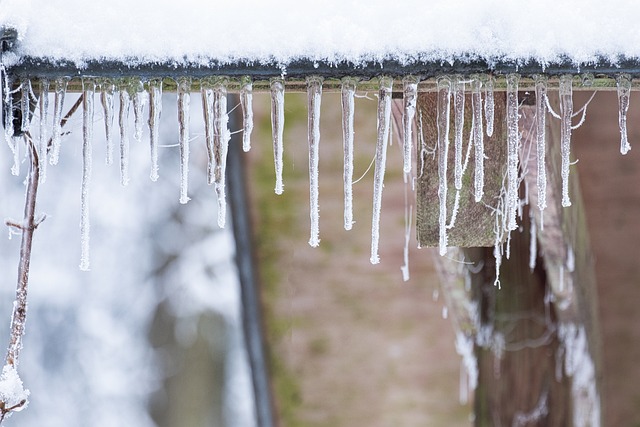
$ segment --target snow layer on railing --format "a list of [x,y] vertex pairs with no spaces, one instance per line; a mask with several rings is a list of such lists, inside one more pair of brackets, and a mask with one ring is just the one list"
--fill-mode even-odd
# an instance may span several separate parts
[[[243,60],[286,64],[296,59],[361,62],[395,58],[401,62],[424,61],[450,61],[455,58],[518,61],[536,60],[542,63],[568,60],[581,64],[603,59],[615,62],[622,57],[640,57],[640,32],[636,31],[640,4],[624,0],[610,0],[605,6],[595,0],[484,1],[460,0],[402,0],[392,3],[385,1],[328,0],[300,2],[293,0],[247,0],[243,2],[212,0],[184,0],[178,3],[171,0],[106,0],[95,2],[80,0],[0,0],[0,26],[17,28],[19,35],[18,55],[72,61],[80,65],[88,59],[110,59],[135,63],[160,61],[203,63],[215,60],[225,63]],[[6,61],[18,59],[10,54]]]

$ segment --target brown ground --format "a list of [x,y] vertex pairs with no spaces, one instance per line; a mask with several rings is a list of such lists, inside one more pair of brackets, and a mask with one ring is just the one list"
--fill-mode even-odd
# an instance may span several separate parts
[[[261,242],[262,258],[270,258],[275,267],[267,279],[273,282],[266,296],[272,355],[280,367],[275,376],[286,378],[288,393],[281,394],[278,404],[285,426],[469,426],[469,407],[459,405],[458,390],[460,359],[455,353],[453,328],[449,320],[442,319],[442,299],[434,303],[432,296],[438,285],[429,250],[416,250],[413,234],[411,246],[411,280],[404,284],[401,278],[404,202],[400,152],[397,142],[389,149],[388,170],[383,199],[380,264],[372,267],[369,262],[373,170],[354,188],[354,229],[348,233],[342,229],[342,152],[339,96],[327,93],[323,97],[320,172],[321,245],[315,249],[308,247],[309,226],[305,95],[287,95],[285,133],[285,192],[288,196],[273,195],[273,171],[268,176],[268,182],[253,183],[253,198],[260,207],[257,214],[258,237],[263,235],[265,209],[288,199],[284,232],[269,235],[269,242]],[[637,249],[640,238],[637,217],[640,210],[640,123],[640,107],[634,108],[633,97],[629,120],[629,138],[634,149],[626,156],[620,156],[615,93],[600,93],[590,106],[586,123],[574,133],[573,151],[581,163],[572,168],[580,173],[596,264],[603,343],[605,426],[640,426],[640,369],[636,368],[640,355],[640,309],[640,257]],[[356,109],[356,177],[361,175],[373,157],[375,141],[375,100],[359,100]],[[273,170],[269,130],[254,134],[250,171],[260,163]],[[268,125],[268,98],[256,95],[256,121]],[[575,94],[576,111],[590,95]]]

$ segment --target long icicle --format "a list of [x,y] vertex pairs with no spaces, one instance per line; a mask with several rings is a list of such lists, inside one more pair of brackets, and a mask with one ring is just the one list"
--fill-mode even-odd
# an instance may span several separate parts
[[465,84],[461,76],[456,76],[453,86],[454,108],[454,185],[456,190],[461,190],[462,187],[463,149],[464,111],[465,107]]
[[627,128],[627,113],[629,106],[631,91],[631,77],[627,74],[621,74],[616,78],[619,113],[619,126],[621,137],[620,153],[625,156],[631,148],[631,147],[628,141]]
[[309,156],[310,203],[310,219],[311,223],[309,245],[312,247],[317,247],[320,241],[319,236],[319,156],[320,130],[320,113],[323,77],[312,76],[307,79],[308,111],[308,134]]
[[412,133],[413,127],[413,123],[415,115],[417,98],[417,88],[419,80],[416,76],[408,76],[403,79],[403,105],[404,109],[403,120],[403,170],[405,174],[409,174],[411,172],[412,164],[412,141],[413,137]]
[[184,205],[189,201],[188,192],[188,183],[189,147],[189,120],[190,94],[191,82],[189,78],[183,77],[178,80],[177,96],[178,100],[179,143],[180,157],[180,195],[179,202]]
[[93,117],[94,115],[94,104],[95,82],[92,80],[83,80],[83,147],[82,151],[83,159],[83,168],[81,188],[81,220],[80,224],[81,240],[81,252],[80,269],[88,272],[90,264],[90,230],[89,207],[89,187],[91,178],[92,162]]
[[380,82],[377,117],[377,137],[375,162],[374,183],[373,208],[372,225],[371,263],[375,264],[379,263],[379,256],[378,252],[379,240],[379,231],[381,212],[382,196],[386,163],[387,146],[389,141],[390,125],[392,90],[393,79],[384,75],[380,80]]
[[275,193],[279,195],[283,193],[283,141],[284,119],[284,79],[280,78],[275,78],[270,81],[271,93],[271,117],[273,144],[274,161],[276,177]]
[[253,92],[252,79],[248,75],[241,78],[240,100],[243,116],[243,152],[249,152],[251,147],[251,135],[254,126],[253,117]]
[[438,93],[437,94],[437,116],[436,120],[437,132],[438,168],[439,184],[438,188],[439,208],[439,251],[440,255],[445,255],[447,250],[447,233],[446,228],[447,224],[447,176],[448,156],[451,94],[451,80],[447,77],[440,77],[437,82]]
[[482,83],[478,76],[474,76],[472,83],[472,91],[473,137],[473,142],[475,150],[474,191],[474,196],[475,202],[480,202],[484,193],[484,135],[482,121],[482,102],[481,89]]
[[215,179],[216,158],[215,157],[213,140],[214,136],[214,95],[210,80],[204,79],[201,83],[201,92],[205,130],[205,140],[208,158],[207,169],[207,183],[210,185],[214,183]]
[[48,142],[47,126],[49,103],[49,81],[46,79],[42,79],[40,83],[40,101],[39,105],[40,109],[39,136],[39,151],[40,179],[40,183],[46,182]]
[[30,79],[23,79],[21,82],[21,111],[22,115],[21,128],[22,132],[28,132],[30,129],[31,116],[30,103],[30,95],[32,91],[32,88]]
[[133,94],[132,97],[134,109],[134,139],[138,142],[142,142],[143,124],[143,111],[146,100],[147,95],[145,90],[143,82],[139,79],[132,80],[132,90]]
[[122,186],[127,186],[129,182],[129,141],[128,126],[130,106],[131,101],[128,82],[125,82],[120,85],[119,90],[120,107],[119,114],[120,146],[120,181]]
[[485,109],[486,129],[486,133],[489,138],[493,135],[494,125],[494,114],[495,110],[494,93],[495,78],[491,75],[489,75],[485,83]]
[[229,118],[227,108],[227,83],[226,79],[222,78],[214,84],[213,90],[214,96],[214,118],[213,122],[214,128],[214,136],[213,140],[215,163],[215,188],[218,200],[218,226],[224,229],[226,221],[226,208],[225,181],[228,146],[230,138],[230,132],[228,126]]
[[162,108],[162,79],[153,79],[149,81],[149,121],[150,143],[151,168],[150,179],[155,182],[159,178],[158,153],[159,127]]
[[507,156],[507,198],[506,211],[508,216],[507,223],[508,230],[515,230],[517,227],[516,219],[519,205],[519,196],[518,192],[519,182],[519,159],[518,152],[520,140],[518,120],[518,110],[519,106],[518,95],[519,74],[509,74],[507,77],[507,143],[508,147]]
[[354,100],[357,82],[356,78],[350,77],[344,77],[342,81],[341,95],[342,111],[343,146],[344,156],[344,167],[343,171],[344,193],[344,226],[345,230],[351,230],[353,225],[353,166],[354,136],[354,109],[355,105]]
[[538,208],[542,214],[547,205],[546,200],[546,188],[547,184],[546,169],[546,118],[547,110],[546,106],[547,90],[547,80],[546,76],[538,75],[535,81],[536,107],[536,138],[537,160],[537,183],[538,197],[537,204]]
[[111,80],[107,79],[101,83],[101,96],[100,96],[104,114],[105,131],[106,139],[106,156],[105,163],[110,166],[113,162],[113,137],[114,109],[114,99],[115,85]]
[[50,161],[50,165],[55,165],[58,163],[61,144],[61,129],[62,111],[64,103],[64,99],[66,94],[69,78],[65,77],[60,77],[56,79],[55,86],[55,91],[52,136],[52,145]]
[[569,180],[570,158],[570,148],[572,125],[571,121],[573,114],[572,85],[573,79],[571,75],[562,75],[560,79],[559,95],[560,97],[561,133],[561,166],[562,188],[562,207],[572,206],[569,195]]

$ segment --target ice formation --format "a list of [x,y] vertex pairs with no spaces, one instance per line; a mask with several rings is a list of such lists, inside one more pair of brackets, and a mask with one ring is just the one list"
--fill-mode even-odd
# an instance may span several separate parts
[[180,154],[180,194],[179,203],[186,204],[189,199],[188,195],[189,153],[189,118],[190,96],[190,89],[191,83],[188,78],[181,78],[178,82],[178,89],[177,93],[178,101],[179,144]]
[[105,81],[100,84],[101,94],[101,103],[103,108],[106,140],[106,157],[105,161],[107,165],[111,165],[113,161],[113,135],[114,109],[114,98],[115,86],[113,82],[109,81]]
[[162,79],[152,79],[149,83],[149,125],[150,145],[151,167],[150,180],[155,181],[159,178],[158,155],[159,126],[162,109]]
[[251,135],[254,126],[253,119],[253,87],[251,77],[246,76],[241,79],[240,99],[243,115],[243,150],[247,153],[251,147]]
[[342,115],[343,147],[344,153],[344,170],[343,174],[344,188],[344,226],[345,230],[351,230],[353,223],[353,169],[354,137],[354,99],[357,81],[355,78],[350,77],[342,78],[341,93]]
[[271,79],[271,118],[273,142],[273,146],[275,169],[276,176],[275,193],[279,195],[283,193],[283,141],[284,119],[284,80],[280,78]]
[[413,120],[414,122],[417,98],[417,88],[419,79],[413,76],[408,76],[403,79],[403,99],[404,103],[403,126],[403,170],[405,174],[411,173],[412,160]]
[[448,158],[449,136],[450,110],[451,94],[451,82],[447,77],[438,79],[437,110],[437,145],[438,167],[439,184],[438,189],[439,207],[439,251],[440,255],[445,255],[447,248],[447,233],[446,229],[447,211],[447,172]]
[[89,189],[91,179],[92,163],[92,148],[93,130],[95,81],[89,80],[85,80],[83,83],[83,144],[82,148],[83,166],[81,188],[81,219],[80,223],[81,239],[81,254],[80,269],[84,271],[89,270],[90,262],[90,232]]
[[472,83],[472,108],[473,120],[472,129],[473,145],[475,149],[474,194],[475,202],[481,202],[484,192],[484,160],[485,156],[484,149],[484,135],[482,121],[482,104],[481,87],[482,83],[478,76],[474,76]]
[[560,87],[559,91],[560,101],[561,129],[561,160],[562,192],[562,206],[567,207],[571,205],[569,194],[569,180],[570,158],[570,148],[572,125],[571,120],[573,116],[572,83],[573,79],[572,75],[563,75],[560,79]]
[[465,83],[459,75],[453,82],[454,114],[454,185],[456,190],[461,190],[462,186],[463,152],[464,111],[465,109]]
[[617,91],[619,107],[619,126],[621,137],[620,153],[624,155],[627,154],[631,147],[628,141],[627,128],[627,113],[629,106],[631,91],[631,77],[627,74],[620,74],[617,79]]
[[311,227],[309,245],[316,248],[319,244],[319,174],[318,170],[319,164],[320,123],[320,113],[322,90],[322,78],[316,76],[307,78],[308,110],[308,133],[309,155],[310,206],[310,213]]
[[129,140],[128,125],[130,106],[131,101],[130,97],[129,88],[127,82],[120,85],[119,100],[120,100],[119,119],[120,141],[120,181],[122,186],[127,186],[129,182]]

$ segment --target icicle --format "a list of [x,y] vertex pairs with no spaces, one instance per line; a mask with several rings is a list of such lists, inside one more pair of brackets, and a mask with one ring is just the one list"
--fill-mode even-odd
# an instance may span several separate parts
[[149,105],[149,119],[150,143],[151,167],[150,179],[156,182],[159,176],[158,171],[158,150],[159,128],[160,120],[162,109],[162,79],[153,79],[149,81],[149,96],[150,100]]
[[144,106],[146,102],[146,94],[142,80],[137,79],[132,82],[133,99],[134,113],[134,139],[140,143],[142,139],[143,125],[143,112]]
[[61,144],[61,125],[63,105],[69,79],[65,77],[56,78],[55,89],[54,108],[53,119],[52,142],[52,148],[50,160],[50,165],[55,165],[58,163]]
[[48,145],[47,124],[49,104],[49,81],[43,78],[40,82],[40,96],[39,111],[40,115],[39,128],[39,156],[40,178],[40,183],[44,183],[46,181]]
[[354,77],[344,77],[342,81],[341,100],[342,98],[342,121],[343,139],[344,161],[344,171],[343,175],[344,187],[344,226],[345,230],[351,230],[353,223],[353,195],[352,191],[353,181],[353,161],[354,139],[354,98],[357,81]]
[[537,255],[537,229],[536,224],[535,217],[532,210],[529,211],[530,221],[530,239],[529,262],[529,267],[532,272],[536,267]]
[[565,207],[571,206],[571,202],[569,196],[569,178],[570,156],[570,150],[571,132],[572,128],[571,121],[573,114],[572,85],[573,77],[570,75],[563,75],[560,79],[560,86],[559,90],[560,100],[561,130],[561,153],[562,199],[562,206]]
[[229,116],[227,110],[227,96],[226,79],[222,79],[214,84],[213,93],[214,93],[213,142],[215,161],[215,172],[214,176],[215,188],[218,200],[218,227],[224,228],[226,220],[226,209],[225,180],[228,146],[230,138],[230,133],[228,127]]
[[271,80],[271,117],[274,157],[276,178],[275,193],[279,195],[283,193],[283,181],[282,177],[283,171],[283,141],[284,119],[284,79],[280,78],[275,78]]
[[449,135],[451,92],[451,82],[449,78],[445,77],[440,77],[437,82],[438,93],[437,96],[437,133],[438,167],[439,185],[438,190],[439,206],[439,251],[440,255],[445,255],[447,250],[447,233],[446,229],[447,211],[447,175]]
[[403,170],[405,174],[409,174],[411,172],[412,162],[412,137],[413,122],[416,110],[418,78],[414,76],[408,76],[403,79],[403,99],[404,103],[403,126],[404,130],[403,135],[404,139],[403,144],[404,151],[403,164]]
[[253,97],[252,86],[252,79],[248,76],[244,76],[241,80],[240,101],[243,114],[243,151],[246,152],[250,151],[251,143],[251,134],[254,126],[253,119],[253,112],[252,101]]
[[507,224],[508,230],[515,230],[517,227],[516,218],[519,205],[518,184],[519,163],[518,152],[520,139],[518,123],[518,109],[519,105],[518,96],[518,89],[519,75],[510,73],[507,77],[507,143],[508,147],[507,160],[507,210],[508,220]]
[[482,104],[481,89],[482,83],[479,78],[475,76],[472,83],[472,102],[473,124],[473,142],[475,149],[475,164],[474,187],[474,197],[476,202],[481,201],[484,191],[484,136],[482,122]]
[[495,80],[493,76],[489,75],[485,84],[485,108],[486,128],[487,136],[490,137],[493,135],[494,123],[494,90]]
[[215,179],[216,157],[215,159],[213,140],[214,131],[213,127],[214,115],[214,97],[213,90],[211,86],[211,81],[203,80],[201,84],[201,91],[205,129],[205,139],[208,157],[207,178],[207,183],[210,185],[214,183]]
[[465,83],[462,81],[460,76],[457,76],[453,84],[454,110],[454,145],[455,149],[454,160],[454,185],[457,191],[462,188],[462,162],[463,164],[462,155],[464,120],[465,98]]
[[22,112],[21,128],[22,132],[28,132],[30,129],[30,121],[31,117],[30,104],[30,95],[32,91],[31,81],[28,79],[26,79],[21,82],[21,114]]
[[90,233],[89,204],[89,187],[91,178],[92,160],[93,119],[94,111],[94,102],[95,82],[91,80],[83,80],[83,147],[82,151],[83,157],[83,168],[81,188],[81,219],[80,223],[81,237],[81,254],[80,269],[88,272],[90,263],[89,251]]
[[542,212],[546,207],[546,188],[547,184],[546,171],[546,119],[547,77],[540,75],[536,77],[535,85],[536,101],[536,136],[537,158],[537,179],[538,199],[537,204],[542,216]]
[[373,206],[372,231],[371,256],[370,261],[373,265],[379,263],[378,244],[379,246],[379,231],[382,197],[386,162],[387,146],[389,138],[391,109],[392,89],[393,80],[390,77],[382,76],[379,81],[380,86],[379,93],[377,119],[377,138],[375,164]]
[[104,113],[104,117],[106,141],[106,156],[105,163],[110,166],[113,162],[113,142],[112,133],[114,118],[114,97],[115,87],[114,83],[107,79],[101,85],[101,102]]
[[627,113],[629,105],[631,90],[631,77],[627,74],[621,74],[616,78],[619,110],[619,126],[621,137],[620,153],[625,156],[631,148],[631,147],[628,141],[627,130]]
[[11,94],[11,88],[10,78],[6,74],[6,72],[3,67],[2,74],[4,76],[3,81],[4,111],[3,110],[4,120],[4,131],[5,139],[10,148],[14,151],[13,146],[13,122],[14,118],[13,107],[13,98]]
[[129,144],[128,125],[130,105],[131,102],[128,83],[124,82],[120,87],[119,97],[120,97],[119,123],[120,135],[120,170],[121,186],[127,186],[129,182]]
[[307,79],[308,109],[308,133],[309,155],[310,204],[310,215],[311,225],[309,245],[313,247],[317,247],[320,241],[319,236],[319,180],[318,174],[319,162],[320,126],[320,113],[323,77],[312,76]]
[[189,78],[183,77],[178,80],[177,94],[178,100],[179,143],[180,151],[180,203],[185,204],[189,201],[188,192],[188,175],[189,153],[189,120],[190,92],[191,82]]

